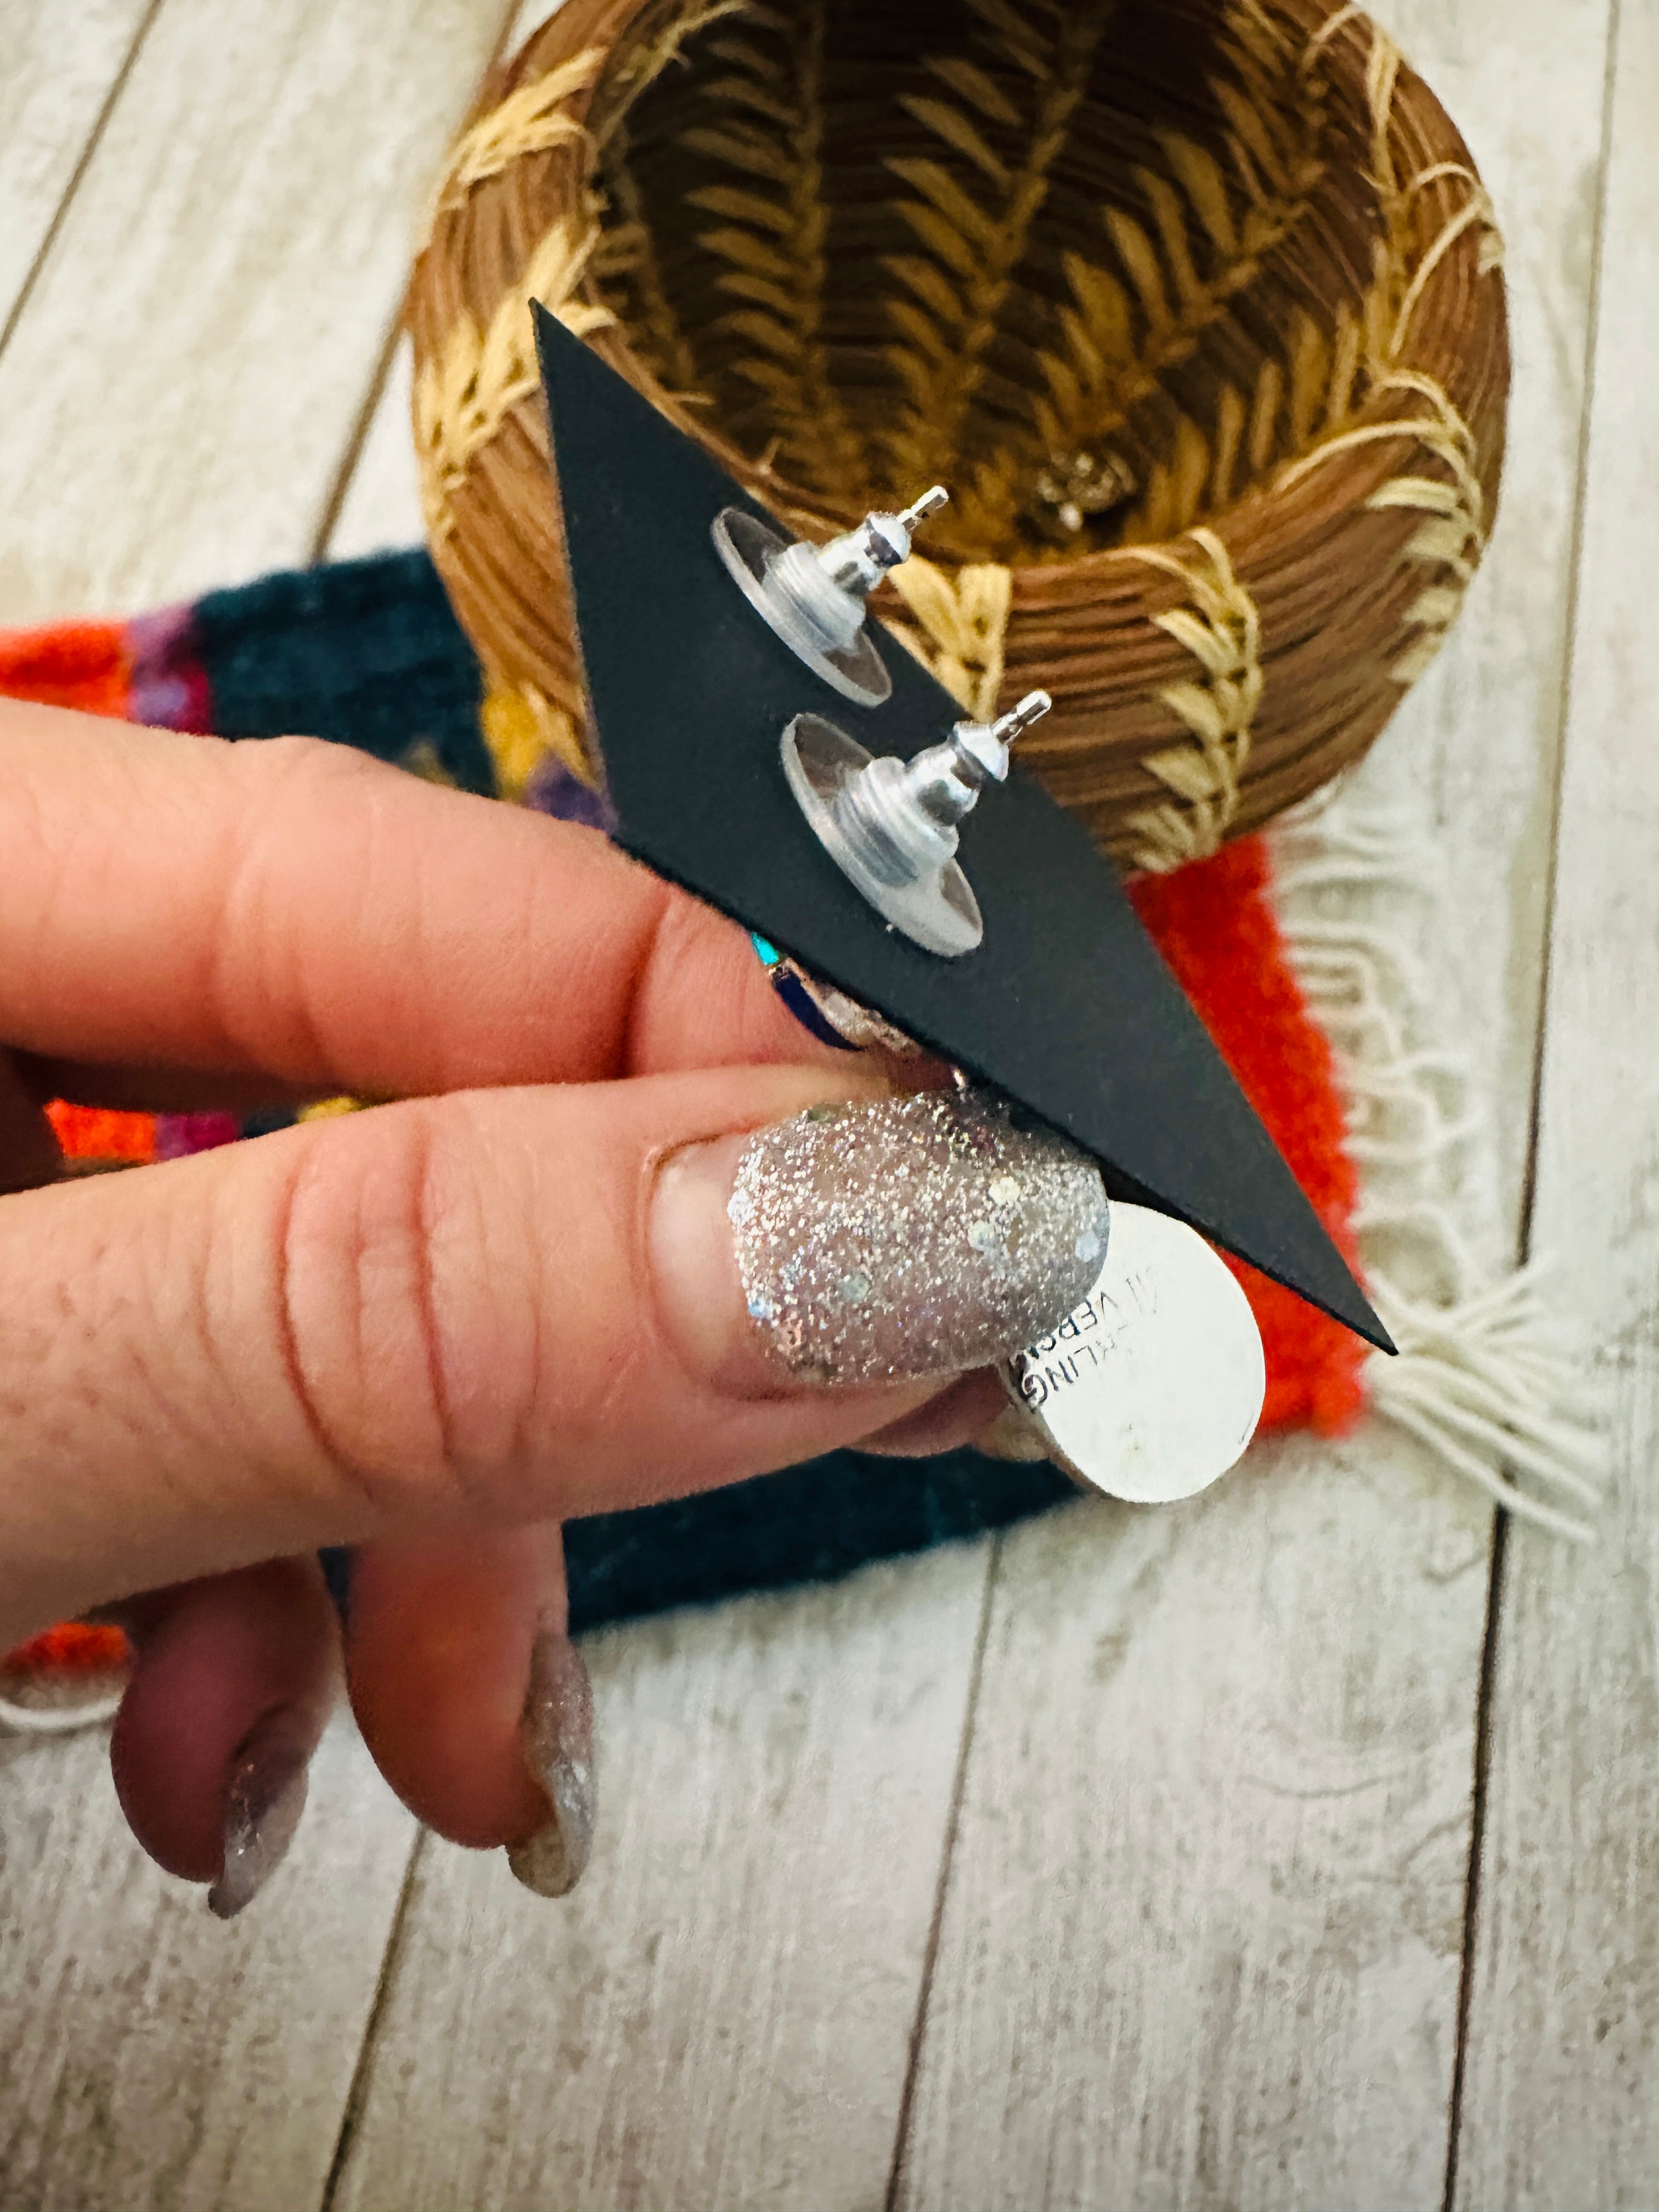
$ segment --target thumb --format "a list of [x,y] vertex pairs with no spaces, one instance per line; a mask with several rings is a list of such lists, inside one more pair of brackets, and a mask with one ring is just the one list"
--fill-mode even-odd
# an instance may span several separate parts
[[1059,1138],[1021,1133],[970,1096],[874,1097],[862,1071],[727,1069],[608,1085],[464,1094],[386,1107],[133,1173],[0,1200],[0,1636],[139,1589],[325,1545],[445,1526],[558,1520],[735,1480],[850,1443],[914,1410],[954,1375],[993,1361],[1057,1324],[1089,1285],[1105,1219],[1098,1172]]

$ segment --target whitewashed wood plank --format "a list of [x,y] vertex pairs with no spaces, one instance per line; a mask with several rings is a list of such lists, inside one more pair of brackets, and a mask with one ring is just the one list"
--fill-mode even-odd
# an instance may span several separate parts
[[0,0],[0,329],[8,321],[149,11],[149,0],[86,0],[67,10],[59,0]]
[[504,53],[514,52],[533,32],[556,13],[562,0],[520,0],[503,47]]
[[849,1584],[609,1632],[590,1644],[602,1739],[602,1825],[592,1867],[568,1902],[548,1905],[516,1891],[501,1865],[424,1845],[336,2203],[341,2212],[451,2212],[459,2204],[505,2211],[834,2212],[882,2203],[968,1689],[987,1561],[983,1545],[866,1571]]
[[[405,337],[398,343],[323,550],[330,559],[349,559],[418,544],[425,535],[410,425],[412,371],[410,344]],[[544,0],[522,0],[499,46],[502,57],[511,56],[558,8]]]
[[[1301,1442],[1275,1447],[1218,1494],[1168,1516],[1103,1510],[1010,1539],[1000,1577],[897,2201],[908,2207],[1395,2205],[1439,2201],[1454,2067],[1489,1521],[1408,1443],[1370,1428],[1337,1451]],[[1514,8],[1504,0],[1395,0],[1382,15],[1460,118],[1496,196],[1509,238],[1517,370],[1504,515],[1454,646],[1368,764],[1362,783],[1402,811],[1440,887],[1432,907],[1391,914],[1433,978],[1441,1034],[1465,1049],[1491,1121],[1463,1181],[1462,1224],[1494,1263],[1515,1249],[1536,1023],[1589,282],[1585,220],[1598,155],[1607,10],[1603,0]]]
[[212,0],[169,0],[141,52],[0,364],[0,439],[12,521],[0,551],[0,620],[166,601],[306,556],[399,300],[422,197],[501,29],[501,0],[415,0],[392,21],[368,0],[294,0],[281,9],[227,9]]
[[1438,2202],[1455,2021],[1471,1744],[1471,1709],[1487,1553],[1483,1515],[1413,1483],[1410,1461],[1365,1440],[1336,1449],[1300,1438],[1262,1453],[1249,1472],[1199,1505],[1161,1514],[1085,1504],[1011,1536],[1000,1578],[899,2203],[969,2212],[1047,2207],[1425,2205]]
[[131,1846],[112,1796],[102,1734],[41,1749],[0,1742],[0,1961],[4,2057],[0,2071],[0,2202],[21,2212],[294,2212],[319,2202],[414,1829],[379,1780],[352,1731],[337,1722],[314,1760],[310,1804],[292,1857],[254,1906],[228,1927],[209,1915],[200,1893],[165,1878]]
[[386,379],[357,455],[325,549],[329,559],[350,559],[384,550],[402,550],[423,542],[424,530],[410,422],[412,369],[409,341],[404,337],[393,353]]
[[[356,1],[234,12],[170,0],[143,49],[0,368],[0,458],[13,492],[0,613],[18,617],[101,599],[140,605],[306,552],[376,367],[419,202],[499,27],[500,0],[410,8],[391,33],[383,12]],[[7,1746],[0,1801],[1,2203],[33,2208],[129,2206],[283,2212],[320,2202],[415,1832],[348,1732],[338,1732],[316,1763],[310,1810],[287,1866],[242,1921],[228,1929],[146,1863],[127,1837],[107,1783],[102,1741]]]
[[1515,373],[1504,485],[1492,546],[1450,647],[1376,748],[1365,779],[1413,823],[1419,860],[1440,895],[1411,931],[1428,982],[1439,995],[1439,1032],[1469,1062],[1487,1120],[1480,1141],[1461,1162],[1471,1232],[1493,1260],[1515,1249],[1516,1210],[1527,1174],[1528,1097],[1533,1079],[1547,927],[1546,881],[1559,764],[1568,635],[1571,550],[1586,370],[1609,0],[1385,0],[1370,11],[1398,39],[1455,118],[1493,194],[1504,238]]
[[1656,763],[1651,578],[1659,568],[1659,413],[1651,373],[1658,276],[1659,0],[1620,0],[1576,649],[1568,724],[1535,1220],[1538,1248],[1560,1255],[1563,1308],[1587,1316],[1599,1342],[1610,1405],[1615,1503],[1595,1553],[1571,1554],[1512,1532],[1498,1631],[1488,1795],[1458,2175],[1461,2206],[1637,2208],[1659,2203],[1659,2106],[1653,2046],[1659,2012],[1659,767]]

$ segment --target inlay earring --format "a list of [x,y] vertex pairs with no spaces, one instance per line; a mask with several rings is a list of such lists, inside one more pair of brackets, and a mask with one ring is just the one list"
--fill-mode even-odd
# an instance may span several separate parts
[[769,625],[813,672],[849,698],[866,707],[880,706],[892,695],[891,678],[866,629],[866,601],[886,574],[911,558],[913,536],[918,526],[949,503],[949,491],[936,485],[901,514],[872,512],[856,529],[821,547],[802,541],[793,543],[742,508],[726,507],[713,524],[713,541],[732,577]]

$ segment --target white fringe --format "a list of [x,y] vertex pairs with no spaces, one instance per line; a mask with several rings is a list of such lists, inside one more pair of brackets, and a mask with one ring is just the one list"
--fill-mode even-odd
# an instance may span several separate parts
[[82,1705],[57,1707],[28,1707],[0,1697],[0,1726],[17,1734],[47,1735],[73,1734],[105,1725],[113,1719],[122,1700],[120,1691]]
[[[1350,1147],[1366,1187],[1356,1224],[1373,1303],[1400,1349],[1397,1358],[1376,1353],[1364,1370],[1370,1405],[1516,1516],[1573,1541],[1594,1541],[1593,1522],[1539,1498],[1522,1480],[1592,1512],[1600,1502],[1603,1444],[1579,1366],[1559,1346],[1562,1328],[1545,1294],[1548,1268],[1534,1261],[1496,1281],[1483,1279],[1455,1225],[1455,1204],[1483,1117],[1473,1100],[1468,1067],[1456,1054],[1416,1042],[1431,1024],[1431,998],[1414,954],[1377,912],[1401,895],[1436,895],[1403,817],[1338,786],[1285,817],[1271,834],[1280,922],[1304,993],[1333,1045],[1350,1115]],[[1411,1295],[1398,1283],[1397,1269],[1414,1285]]]

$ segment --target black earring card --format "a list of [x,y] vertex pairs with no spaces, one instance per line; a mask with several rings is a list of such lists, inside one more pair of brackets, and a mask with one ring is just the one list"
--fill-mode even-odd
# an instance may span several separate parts
[[911,755],[945,735],[962,710],[904,648],[872,625],[894,690],[882,708],[863,709],[816,678],[747,604],[715,553],[711,526],[727,506],[782,526],[620,375],[538,306],[535,316],[590,713],[623,849],[724,912],[1097,1157],[1112,1194],[1170,1213],[1387,1351],[1395,1349],[1360,1288],[1086,833],[1018,765],[963,824],[959,858],[983,910],[984,943],[957,960],[927,954],[882,921],[819,845],[792,796],[780,757],[782,732],[800,713],[822,714],[875,754]]

